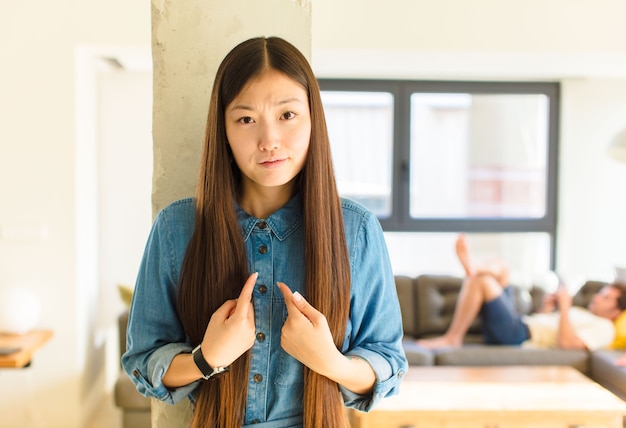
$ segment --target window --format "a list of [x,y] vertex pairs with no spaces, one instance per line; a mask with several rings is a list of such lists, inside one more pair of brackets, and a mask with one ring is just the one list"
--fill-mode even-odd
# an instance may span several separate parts
[[360,202],[367,206],[380,218],[389,218],[392,214],[391,201],[393,162],[393,95],[386,92],[345,92],[336,91],[321,93],[330,134],[332,155],[340,167],[336,168],[336,177],[341,195]]
[[553,266],[556,225],[556,196],[559,83],[529,82],[456,82],[357,80],[321,80],[320,82],[340,195],[362,202],[377,215],[388,237],[395,232],[422,233],[420,239],[441,235],[447,241],[456,233],[461,231],[482,236],[485,242],[499,242],[500,247],[510,247],[512,242],[549,256],[546,268]]

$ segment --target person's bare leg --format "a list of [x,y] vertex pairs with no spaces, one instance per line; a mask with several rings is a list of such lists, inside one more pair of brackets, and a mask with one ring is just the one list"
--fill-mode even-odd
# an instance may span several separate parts
[[467,243],[465,234],[461,233],[457,238],[455,246],[455,250],[457,257],[462,265],[465,272],[465,277],[472,277],[476,273],[471,263],[470,258],[469,251]]
[[434,338],[417,340],[417,344],[423,347],[431,349],[450,347],[460,347],[467,332],[480,310],[484,302],[492,300],[501,295],[503,288],[499,283],[492,275],[484,274],[479,274],[465,280],[461,289],[455,308],[451,324],[445,334]]
[[465,234],[461,233],[456,240],[455,249],[457,257],[462,265],[467,278],[480,274],[488,274],[496,278],[502,287],[506,287],[510,284],[509,277],[509,272],[508,265],[501,260],[490,260],[489,262],[477,264],[473,264],[470,257],[469,250]]
[[499,283],[503,288],[510,285],[510,277],[508,265],[504,261],[500,260],[491,260],[476,268],[476,273],[483,273],[492,275]]

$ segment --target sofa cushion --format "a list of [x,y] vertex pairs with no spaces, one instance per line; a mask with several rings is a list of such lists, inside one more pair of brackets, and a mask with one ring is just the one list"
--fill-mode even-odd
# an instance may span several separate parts
[[[437,335],[445,333],[451,321],[460,289],[462,285],[462,279],[458,277],[439,275],[420,275],[415,280],[416,303],[415,306],[417,310],[416,324],[414,330],[414,336],[419,337],[431,335]],[[476,319],[468,332],[470,334],[480,333],[480,320]]]
[[587,281],[577,292],[573,297],[572,301],[573,305],[584,307],[587,307],[590,301],[592,296],[595,294],[603,287],[608,284],[606,282],[596,281]]
[[461,348],[449,349],[442,349],[435,352],[435,365],[474,366],[480,366],[527,365],[564,365],[571,366],[584,373],[588,373],[590,369],[589,364],[589,352],[580,350],[544,349],[532,349],[515,346],[473,345],[466,345]]
[[435,356],[433,352],[417,345],[412,337],[407,337],[403,342],[403,346],[408,362],[411,367],[415,365],[420,366],[434,365],[435,360]]
[[623,355],[624,351],[606,350],[596,351],[591,354],[591,370],[593,379],[618,396],[622,399],[626,401],[626,367],[616,366],[615,361],[619,356]]

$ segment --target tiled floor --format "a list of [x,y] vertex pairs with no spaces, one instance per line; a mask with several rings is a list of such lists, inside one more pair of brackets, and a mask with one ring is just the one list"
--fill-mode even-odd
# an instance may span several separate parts
[[107,395],[100,408],[96,413],[86,428],[122,428],[122,418],[121,411],[114,405],[113,398],[111,395]]

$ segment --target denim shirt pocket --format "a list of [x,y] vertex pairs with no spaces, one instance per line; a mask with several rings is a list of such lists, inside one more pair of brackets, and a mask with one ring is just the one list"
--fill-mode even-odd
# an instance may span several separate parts
[[284,351],[281,350],[277,360],[278,367],[277,368],[277,374],[275,384],[280,387],[290,387],[296,385],[301,385],[303,382],[303,365],[298,361]]
[[[296,385],[303,385],[304,369],[304,365],[290,355],[281,348],[280,347],[275,363],[276,374],[275,383],[278,387],[290,387]],[[286,307],[283,302],[282,317],[283,321],[281,325],[283,325],[287,318],[288,313]]]

